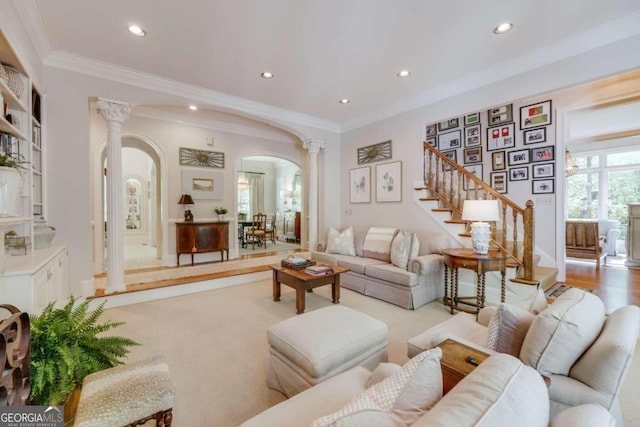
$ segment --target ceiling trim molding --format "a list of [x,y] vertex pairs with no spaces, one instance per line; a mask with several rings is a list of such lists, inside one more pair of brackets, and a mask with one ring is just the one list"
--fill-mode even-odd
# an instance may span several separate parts
[[186,117],[186,115],[176,115],[173,111],[172,113],[160,111],[151,107],[134,106],[130,115],[139,117],[192,126],[240,135],[261,138],[279,142],[295,144],[295,137],[293,134],[290,139],[276,133],[246,126],[213,120],[200,119],[192,117]]
[[59,50],[55,50],[43,61],[44,65],[82,74],[169,94],[185,99],[187,103],[199,102],[231,112],[241,112],[265,120],[268,124],[291,123],[337,133],[341,131],[339,123],[288,110],[220,92],[147,73],[142,72]]
[[605,23],[582,33],[569,37],[551,45],[544,46],[493,66],[471,73],[422,93],[405,102],[401,102],[370,115],[342,124],[342,131],[345,132],[403,113],[492,84],[547,65],[576,56],[615,42],[640,34],[640,11],[619,19]]

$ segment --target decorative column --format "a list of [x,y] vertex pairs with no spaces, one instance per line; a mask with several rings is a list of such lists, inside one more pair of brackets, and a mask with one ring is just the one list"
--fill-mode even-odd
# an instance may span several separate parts
[[122,171],[122,154],[121,131],[122,125],[129,115],[131,108],[130,104],[107,99],[99,98],[97,102],[98,111],[105,119],[107,123],[107,234],[107,286],[104,292],[108,294],[126,290],[124,278],[124,220],[123,215],[124,211],[122,191],[123,186]]
[[310,139],[303,142],[303,147],[308,150],[309,154],[309,228],[308,237],[310,250],[315,250],[317,245],[318,237],[318,173],[317,156],[320,150],[326,147],[324,141]]

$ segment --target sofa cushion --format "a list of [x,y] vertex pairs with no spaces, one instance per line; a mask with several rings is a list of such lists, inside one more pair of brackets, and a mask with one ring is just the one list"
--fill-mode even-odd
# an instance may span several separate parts
[[397,228],[370,227],[367,233],[364,243],[364,257],[378,259],[383,261],[390,262],[391,243],[397,232]]
[[331,226],[328,234],[328,238],[326,252],[333,254],[338,254],[355,256],[356,254],[354,244],[353,230],[351,227],[347,228],[341,232],[339,232]]
[[403,368],[401,366],[394,363],[380,363],[373,371],[369,380],[366,385],[366,388],[369,388],[374,385],[380,382]]
[[605,312],[603,303],[597,296],[577,288],[571,288],[558,297],[549,307],[535,317],[526,335],[520,353],[520,359],[525,363],[533,367],[545,375],[558,374],[567,376],[572,366],[597,337],[601,330],[605,320]]
[[615,419],[605,408],[598,404],[583,404],[566,409],[554,417],[550,422],[549,427],[615,427],[616,423]]
[[[333,414],[329,414],[314,421],[312,427],[340,425],[335,423],[339,420],[343,420],[352,414],[374,410],[383,411],[398,418],[398,426],[411,425],[442,398],[442,376],[440,362],[442,353],[440,348],[436,348],[420,354],[409,361],[398,371],[381,382],[372,386],[355,398],[347,405]],[[375,423],[370,425],[379,425]]]
[[533,292],[526,298],[517,304],[517,306],[536,315],[538,314],[548,307],[548,305],[544,291],[540,288]]
[[369,258],[353,257],[345,256],[341,256],[337,260],[338,265],[346,268],[355,273],[362,274],[364,275],[367,267],[373,265],[391,265],[380,260]]
[[488,325],[487,348],[500,353],[506,353],[518,357],[524,338],[535,316],[526,310],[510,304],[502,303],[498,307],[493,314]]
[[419,251],[419,242],[415,234],[402,230],[397,233],[392,242],[390,255],[391,263],[400,268],[407,269],[409,259],[417,256]]
[[380,279],[399,285],[410,287],[418,285],[418,278],[417,274],[396,266],[386,263],[384,264],[370,264],[365,267],[365,274],[369,277]]
[[541,376],[533,369],[522,364],[518,359],[506,354],[495,354],[487,359],[461,381],[448,393],[424,416],[415,423],[412,427],[459,426],[492,427],[497,426],[537,427],[547,426],[549,417],[549,402],[547,388]]

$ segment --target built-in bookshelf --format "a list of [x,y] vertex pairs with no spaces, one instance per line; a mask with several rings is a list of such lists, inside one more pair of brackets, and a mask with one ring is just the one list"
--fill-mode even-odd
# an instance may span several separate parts
[[31,93],[31,120],[32,124],[31,131],[31,158],[32,180],[32,214],[36,220],[44,216],[43,195],[43,171],[42,138],[42,125],[41,127],[42,112],[41,95],[33,85]]

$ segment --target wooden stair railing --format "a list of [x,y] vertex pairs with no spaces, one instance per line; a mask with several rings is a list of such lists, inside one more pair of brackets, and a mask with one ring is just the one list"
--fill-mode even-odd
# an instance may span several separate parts
[[[431,198],[437,198],[445,210],[451,211],[453,221],[461,220],[464,200],[473,199],[497,199],[501,205],[501,219],[492,225],[492,242],[511,256],[511,263],[516,263],[518,270],[517,278],[511,280],[521,283],[534,285],[538,283],[534,278],[533,252],[534,244],[534,204],[530,199],[526,203],[526,207],[522,208],[508,198],[493,189],[481,179],[444,155],[429,143],[423,142],[425,164],[423,180]],[[522,229],[523,236],[520,244],[518,233]]]

